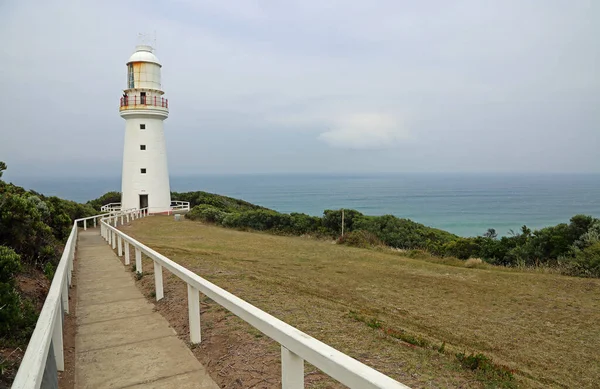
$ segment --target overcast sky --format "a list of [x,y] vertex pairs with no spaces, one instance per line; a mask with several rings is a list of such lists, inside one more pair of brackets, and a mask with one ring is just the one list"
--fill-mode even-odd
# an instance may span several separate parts
[[270,0],[256,1],[193,0],[161,1],[56,1],[0,0],[0,159],[8,163],[10,176],[119,176],[125,123],[118,113],[119,98],[126,85],[126,62],[137,43],[138,32],[157,32],[157,55],[162,63],[163,88],[170,103],[170,116],[165,123],[170,174],[280,172],[513,172],[600,172],[600,2],[595,0],[483,1]]

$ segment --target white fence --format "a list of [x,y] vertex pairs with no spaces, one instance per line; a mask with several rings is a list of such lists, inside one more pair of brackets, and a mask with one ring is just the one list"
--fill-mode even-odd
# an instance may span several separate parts
[[63,313],[69,313],[69,302],[68,295],[70,287],[77,241],[78,226],[80,225],[86,230],[88,226],[88,221],[92,223],[94,227],[98,225],[98,220],[112,215],[114,219],[122,216],[128,218],[140,217],[146,214],[146,210],[122,213],[109,213],[76,220],[69,236],[59,263],[57,267],[47,296],[27,348],[12,386],[13,389],[39,389],[44,381],[44,387],[58,387],[56,371],[64,371],[63,330]]
[[[169,214],[174,213],[178,211],[190,211],[190,202],[184,201],[172,200],[170,206],[170,211],[164,212],[165,211],[161,208],[159,213],[165,213]],[[121,202],[116,203],[110,203],[102,206],[101,209],[102,212],[127,211],[131,210],[121,210]],[[144,208],[150,210],[150,213],[153,213],[151,208]],[[159,208],[155,208],[155,210],[159,210]]]
[[142,253],[153,260],[155,284],[155,295],[157,301],[164,297],[162,271],[164,267],[187,284],[190,341],[197,344],[201,342],[201,335],[199,293],[201,292],[281,345],[282,385],[283,389],[300,389],[304,387],[304,361],[307,361],[348,387],[359,389],[407,389],[408,387],[323,343],[215,285],[115,228],[119,223],[123,224],[123,215],[113,215],[101,221],[101,233],[104,238],[120,256],[124,256],[125,265],[130,265],[130,247],[134,247],[136,271],[142,273]]

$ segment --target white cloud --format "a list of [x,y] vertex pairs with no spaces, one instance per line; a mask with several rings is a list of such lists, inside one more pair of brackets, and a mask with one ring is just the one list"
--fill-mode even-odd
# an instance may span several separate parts
[[374,113],[362,113],[344,116],[335,121],[333,128],[320,134],[318,138],[333,147],[353,149],[383,149],[393,147],[399,143],[410,138],[410,135],[406,128],[394,117],[388,114]]

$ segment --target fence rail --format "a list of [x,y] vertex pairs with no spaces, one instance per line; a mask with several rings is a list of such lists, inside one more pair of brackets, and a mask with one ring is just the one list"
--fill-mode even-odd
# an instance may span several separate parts
[[69,303],[68,296],[71,280],[79,225],[86,229],[89,220],[95,228],[104,217],[141,217],[148,213],[144,210],[126,212],[112,212],[75,220],[57,268],[34,330],[12,385],[12,389],[39,389],[44,380],[46,386],[53,387],[58,386],[56,371],[64,371],[63,326],[65,313],[69,314]]
[[348,387],[364,389],[408,389],[408,387],[325,344],[226,291],[129,236],[116,228],[119,223],[123,224],[123,216],[113,215],[101,221],[101,235],[124,260],[125,265],[130,265],[130,246],[134,248],[136,272],[142,272],[142,253],[154,261],[155,295],[157,301],[164,297],[162,269],[165,268],[187,284],[188,298],[188,314],[191,343],[197,344],[201,342],[201,334],[199,296],[200,292],[204,294],[281,345],[282,385],[283,389],[300,389],[304,387],[304,361],[307,361]]
[[[185,211],[190,211],[190,202],[184,201],[172,200],[170,204],[170,211],[176,211],[180,210]],[[113,203],[109,203],[101,206],[101,211],[105,212],[116,211],[122,211],[120,206],[122,206],[120,202]],[[153,207],[155,208],[148,208],[149,211],[153,209],[158,210],[163,208]],[[158,213],[164,213],[163,211]],[[166,212],[169,213],[171,212]]]

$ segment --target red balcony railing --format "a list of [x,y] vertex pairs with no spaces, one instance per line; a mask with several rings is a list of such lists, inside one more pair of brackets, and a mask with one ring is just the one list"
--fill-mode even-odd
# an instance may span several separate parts
[[168,110],[168,99],[163,98],[155,96],[125,96],[120,98],[120,107],[145,106],[153,106],[167,108]]

